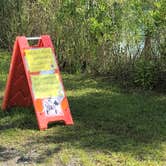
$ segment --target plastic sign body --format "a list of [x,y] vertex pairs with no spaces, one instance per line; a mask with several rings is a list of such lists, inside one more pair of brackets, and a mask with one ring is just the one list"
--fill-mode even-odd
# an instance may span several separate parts
[[64,121],[66,125],[72,125],[73,123],[68,102],[64,88],[59,69],[53,46],[51,40],[49,36],[45,35],[46,36],[41,36],[38,42],[37,46],[29,46],[27,39],[23,36],[21,37],[17,37],[15,42],[14,47],[11,63],[5,94],[2,106],[2,109],[5,110],[11,107],[15,106],[19,106],[23,107],[32,105],[33,104],[35,111],[38,123],[39,129],[42,130],[47,129],[48,123],[58,121]]

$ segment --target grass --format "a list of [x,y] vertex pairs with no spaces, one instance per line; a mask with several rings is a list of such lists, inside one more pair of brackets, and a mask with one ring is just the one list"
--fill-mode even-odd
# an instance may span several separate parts
[[[4,112],[0,111],[0,165],[25,165],[46,165],[69,166],[155,166],[166,166],[166,95],[153,92],[141,92],[133,91],[127,92],[103,78],[95,78],[91,76],[83,75],[76,75],[62,74],[73,117],[75,124],[74,126],[65,126],[61,123],[57,123],[49,125],[49,129],[45,131],[38,131],[35,115],[32,108],[14,108],[9,112]],[[0,51],[0,95],[2,99],[10,58],[8,52]],[[3,101],[0,98],[0,103]]]

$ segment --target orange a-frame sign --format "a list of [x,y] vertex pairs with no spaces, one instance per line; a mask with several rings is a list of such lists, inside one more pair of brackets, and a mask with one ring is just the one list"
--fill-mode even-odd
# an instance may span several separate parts
[[[58,121],[64,121],[66,125],[72,125],[73,122],[67,98],[65,92],[61,77],[60,72],[55,54],[53,45],[49,36],[48,35],[44,35],[38,38],[27,38],[24,36],[17,37],[15,41],[12,57],[6,88],[4,97],[2,105],[2,110],[5,110],[14,106],[18,106],[25,107],[30,106],[33,104],[35,111],[38,123],[39,129],[43,130],[47,129],[48,123]],[[29,46],[28,40],[32,39],[38,39],[38,44],[35,46]]]

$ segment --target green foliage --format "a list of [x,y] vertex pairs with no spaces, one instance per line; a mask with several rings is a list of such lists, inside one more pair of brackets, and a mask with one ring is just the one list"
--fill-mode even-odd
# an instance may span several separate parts
[[[83,72],[97,74],[107,74],[112,75],[116,78],[121,78],[122,75],[129,76],[129,81],[133,81],[137,64],[135,64],[142,56],[153,61],[157,61],[158,68],[161,66],[165,66],[166,61],[163,61],[166,53],[166,41],[166,16],[165,18],[166,5],[165,0],[115,0],[79,0],[29,0],[25,1],[21,0],[0,0],[0,47],[11,49],[16,36],[20,35],[33,36],[37,36],[43,34],[47,34],[51,35],[58,57],[61,69],[70,73],[79,73]],[[157,71],[158,75],[162,75],[159,72],[164,73],[165,69],[164,67]],[[154,81],[148,81],[149,83]],[[154,87],[152,84],[150,87]]]
[[136,62],[135,70],[134,83],[138,86],[142,87],[144,89],[150,89],[154,88],[155,84],[156,86],[157,78],[157,66],[154,61],[148,60],[150,61],[143,59],[141,59]]

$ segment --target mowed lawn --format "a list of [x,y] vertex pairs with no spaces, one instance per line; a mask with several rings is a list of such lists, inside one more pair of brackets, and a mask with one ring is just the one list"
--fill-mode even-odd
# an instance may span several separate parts
[[[62,74],[65,87],[70,104],[72,114],[74,121],[74,126],[66,126],[61,123],[50,124],[48,130],[44,131],[39,131],[37,125],[36,119],[33,108],[12,108],[9,113],[0,111],[0,165],[28,165],[83,166],[166,166],[166,95],[153,92],[143,92],[130,90],[130,93],[120,88],[103,77],[94,77],[81,74],[77,75],[66,74]],[[0,51],[0,103],[1,105],[9,66],[10,56],[8,52]]]

